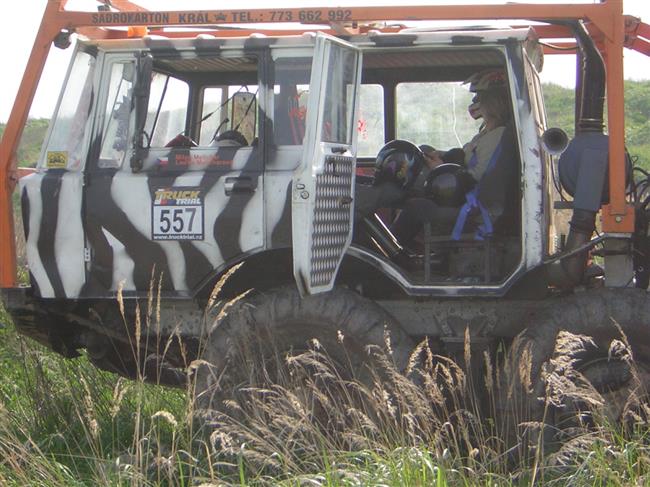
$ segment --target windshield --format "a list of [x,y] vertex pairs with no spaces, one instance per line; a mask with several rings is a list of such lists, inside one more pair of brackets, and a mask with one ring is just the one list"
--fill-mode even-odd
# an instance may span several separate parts
[[86,156],[83,151],[85,136],[88,132],[93,95],[93,79],[96,62],[94,57],[85,52],[79,51],[76,55],[69,73],[52,125],[45,151],[39,166],[51,169],[79,170],[83,165]]
[[481,120],[475,120],[469,114],[467,108],[472,102],[473,94],[465,83],[457,82],[407,82],[398,84],[396,88],[396,138],[409,140],[417,144],[427,143],[440,150],[447,150],[454,147],[461,147],[476,134],[480,126]]

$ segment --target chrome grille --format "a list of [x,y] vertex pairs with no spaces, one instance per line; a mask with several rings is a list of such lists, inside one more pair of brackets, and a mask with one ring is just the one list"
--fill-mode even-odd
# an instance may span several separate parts
[[344,156],[328,156],[325,160],[324,172],[316,177],[316,188],[315,207],[312,234],[311,261],[311,286],[318,286],[326,285],[331,281],[335,274],[341,258],[345,250],[346,242],[351,230],[351,223],[350,204],[352,200],[352,182],[354,166],[354,161],[352,157]]

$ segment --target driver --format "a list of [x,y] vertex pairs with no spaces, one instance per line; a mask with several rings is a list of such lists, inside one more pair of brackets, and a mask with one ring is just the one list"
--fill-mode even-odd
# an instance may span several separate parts
[[[473,118],[482,118],[483,122],[476,136],[463,147],[463,164],[467,173],[471,178],[470,187],[479,182],[498,154],[499,145],[510,117],[510,111],[505,83],[505,74],[500,69],[478,72],[467,81],[471,83],[470,90],[477,93],[468,109]],[[431,223],[433,234],[451,234],[458,220],[459,208],[441,206],[430,199],[417,197],[408,199],[399,215],[392,226],[393,233],[403,245],[408,246],[426,222]],[[427,166],[432,169],[444,162],[442,153],[430,150],[425,156]]]
[[500,141],[510,116],[510,111],[508,107],[507,92],[505,86],[505,73],[500,70],[488,70],[477,73],[464,82],[470,84],[470,91],[476,93],[468,109],[470,116],[475,119],[484,118],[477,135],[462,148],[464,155],[458,155],[459,148],[444,152],[436,151],[429,146],[420,146],[424,153],[427,160],[427,165],[431,168],[446,162],[454,162],[465,166],[476,182],[479,180],[485,171],[491,157]]
[[[423,145],[418,148],[405,141],[392,141],[383,148],[377,159],[377,167],[383,171],[376,171],[374,186],[357,185],[356,196],[356,210],[358,215],[364,217],[374,212],[377,208],[402,207],[401,212],[391,226],[391,230],[402,246],[409,248],[425,223],[430,223],[434,234],[454,236],[461,220],[460,231],[465,225],[465,221],[476,207],[476,194],[472,200],[468,193],[466,205],[462,206],[465,201],[465,189],[461,194],[462,202],[450,205],[441,204],[424,197],[423,181],[443,163],[455,163],[464,170],[463,179],[471,187],[478,183],[500,153],[500,143],[510,116],[510,105],[503,70],[490,69],[476,73],[466,81],[475,95],[467,110],[474,119],[484,119],[479,131],[463,148],[456,148],[446,152],[437,151],[430,146]],[[394,152],[400,153],[403,145],[410,145],[416,154],[411,160],[398,161],[397,165],[406,170],[398,171],[397,176],[389,171],[389,178],[383,177],[386,169],[391,169],[392,163],[387,164],[387,157],[392,157]],[[483,219],[488,211],[482,208]],[[492,233],[489,227],[485,233]],[[426,169],[420,173],[422,166]]]

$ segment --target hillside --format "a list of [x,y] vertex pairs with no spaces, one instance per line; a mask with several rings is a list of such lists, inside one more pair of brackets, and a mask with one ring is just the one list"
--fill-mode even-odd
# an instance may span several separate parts
[[[626,141],[629,152],[634,157],[638,157],[639,162],[646,168],[650,168],[650,81],[625,81],[625,90]],[[552,84],[544,84],[544,92],[548,122],[548,126],[556,126],[562,128],[571,136],[574,131],[574,115],[573,111],[574,101],[573,90]]]

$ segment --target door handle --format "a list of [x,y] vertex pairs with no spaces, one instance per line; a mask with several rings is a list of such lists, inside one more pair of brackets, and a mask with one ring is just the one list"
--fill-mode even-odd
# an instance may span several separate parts
[[224,190],[226,195],[229,196],[233,194],[242,193],[250,193],[254,192],[256,188],[252,178],[247,176],[240,176],[236,177],[225,177]]

